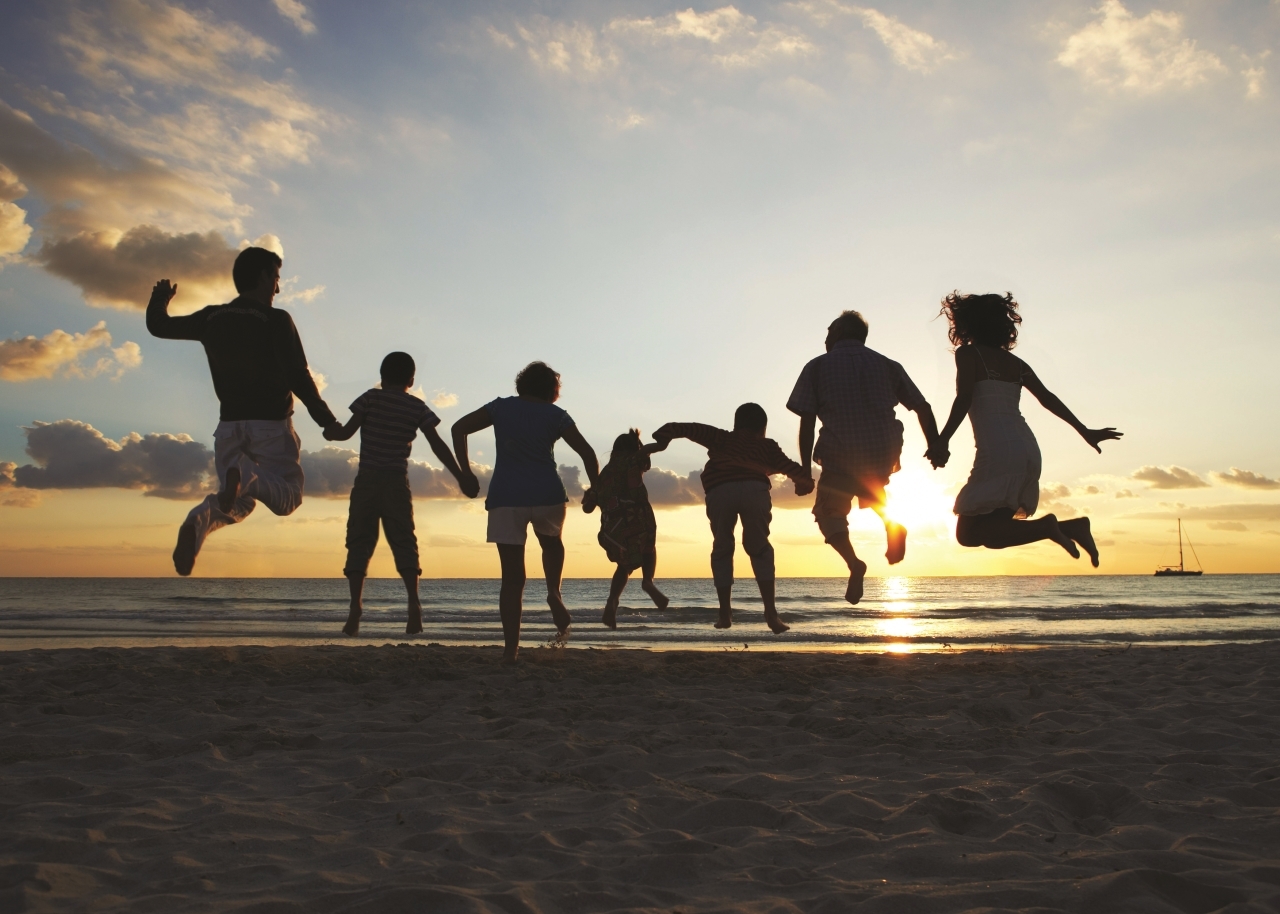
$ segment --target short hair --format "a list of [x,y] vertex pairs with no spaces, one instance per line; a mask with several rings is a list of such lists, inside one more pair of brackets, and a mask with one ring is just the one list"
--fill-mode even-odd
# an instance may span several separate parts
[[414,378],[416,371],[416,365],[414,359],[406,352],[396,351],[388,354],[383,360],[380,367],[380,375],[383,382],[407,387]]
[[865,318],[856,310],[845,310],[828,326],[833,342],[850,339],[865,342],[869,331],[869,325]]
[[751,431],[767,429],[767,413],[759,404],[749,402],[738,407],[734,416],[734,430]]
[[258,247],[248,247],[239,253],[233,265],[233,282],[238,293],[248,292],[257,285],[263,272],[282,265],[282,258],[273,251]]
[[516,388],[517,394],[531,396],[549,402],[554,402],[560,385],[560,374],[542,361],[535,361],[530,363],[516,375]]
[[638,429],[632,428],[626,433],[620,435],[614,440],[611,456],[621,454],[638,452],[641,447],[641,434]]
[[981,294],[964,294],[954,291],[943,299],[940,313],[948,319],[950,325],[948,334],[950,342],[956,347],[977,343],[1009,351],[1015,347],[1018,335],[1018,326],[1022,321],[1017,304],[1011,293],[1000,295],[995,293]]

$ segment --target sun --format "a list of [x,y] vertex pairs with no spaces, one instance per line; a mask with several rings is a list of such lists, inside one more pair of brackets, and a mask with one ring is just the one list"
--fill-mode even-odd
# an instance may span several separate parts
[[937,479],[925,471],[913,468],[904,470],[894,475],[886,489],[888,517],[912,530],[936,525],[947,526],[951,519],[954,496],[948,495]]

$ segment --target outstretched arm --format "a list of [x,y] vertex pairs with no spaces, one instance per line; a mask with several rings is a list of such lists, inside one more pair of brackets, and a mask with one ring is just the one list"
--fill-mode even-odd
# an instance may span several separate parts
[[973,354],[968,347],[963,347],[955,351],[956,373],[956,395],[946,424],[936,437],[933,445],[925,455],[936,468],[944,466],[949,458],[949,442],[967,415],[971,406],[976,376]]
[[454,455],[435,428],[422,429],[434,454],[458,482],[463,494],[470,498],[477,497],[479,490],[479,484],[474,475],[469,472],[465,474],[459,466]]
[[350,439],[361,425],[364,417],[361,413],[354,413],[344,426],[336,422],[323,430],[323,437],[327,440],[337,440],[344,441]]
[[149,332],[155,337],[167,339],[176,339],[199,340],[204,326],[204,318],[198,314],[179,317],[170,316],[167,309],[178,290],[178,286],[167,279],[161,279],[154,286],[146,311],[146,324]]
[[467,436],[492,426],[493,422],[486,408],[482,407],[456,421],[451,429],[454,453],[461,473],[460,481],[465,478],[469,486],[473,481],[477,492],[479,484],[473,472],[469,461]]
[[582,458],[591,487],[595,485],[599,476],[599,468],[597,456],[594,450],[581,434],[576,425],[572,425],[562,432],[562,438]]
[[1028,365],[1023,364],[1022,383],[1047,410],[1073,427],[1094,450],[1101,454],[1100,442],[1108,440],[1118,440],[1123,434],[1111,427],[1100,429],[1089,429],[1070,411],[1060,399],[1046,388]]
[[[915,412],[927,445],[926,455],[935,453],[939,440],[939,433],[934,414],[930,405],[926,403]],[[940,450],[945,453],[945,447]],[[936,453],[941,457],[941,452]]]

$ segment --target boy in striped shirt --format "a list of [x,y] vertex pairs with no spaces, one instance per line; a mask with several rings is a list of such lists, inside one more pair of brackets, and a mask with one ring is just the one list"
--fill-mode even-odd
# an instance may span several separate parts
[[363,586],[369,562],[378,541],[378,526],[380,521],[408,595],[407,635],[423,631],[417,581],[421,575],[413,515],[412,496],[407,474],[412,444],[419,430],[425,435],[433,452],[458,481],[463,493],[473,499],[478,493],[478,483],[470,476],[464,481],[453,454],[435,429],[440,420],[421,399],[407,392],[413,386],[416,366],[410,354],[392,351],[381,363],[381,388],[368,389],[349,406],[353,416],[343,427],[323,433],[327,440],[348,440],[360,428],[361,442],[358,472],[351,493],[346,543],[348,554],[344,575],[348,578],[351,598],[349,617],[342,631],[349,636],[358,635],[361,615]]
[[719,603],[719,618],[714,627],[727,630],[732,624],[731,594],[734,576],[735,527],[741,517],[743,546],[748,555],[761,594],[767,624],[776,635],[788,630],[776,611],[774,550],[768,539],[772,508],[769,476],[783,473],[793,480],[797,495],[807,495],[815,485],[809,472],[800,464],[788,458],[776,442],[766,437],[767,413],[756,403],[745,403],[736,410],[732,432],[699,423],[667,423],[652,434],[656,441],[664,445],[673,438],[686,438],[707,448],[709,459],[700,476],[705,495],[706,509],[713,535],[711,566]]

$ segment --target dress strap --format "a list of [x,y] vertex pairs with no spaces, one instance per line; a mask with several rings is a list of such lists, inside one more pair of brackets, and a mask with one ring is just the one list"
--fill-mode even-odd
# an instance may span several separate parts
[[982,364],[988,380],[1000,380],[998,372],[994,378],[991,371],[986,364],[981,352],[977,345],[974,345],[974,351],[978,356]]

